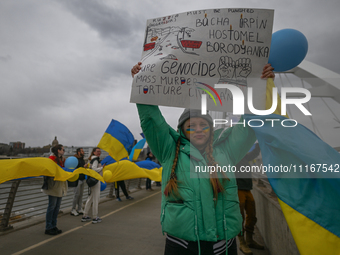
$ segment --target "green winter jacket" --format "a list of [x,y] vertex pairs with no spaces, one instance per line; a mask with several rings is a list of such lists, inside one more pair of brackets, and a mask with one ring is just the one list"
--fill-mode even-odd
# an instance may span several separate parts
[[[181,132],[177,132],[167,124],[158,107],[159,106],[137,104],[142,129],[151,150],[162,165],[163,169],[162,176],[162,188],[161,221],[163,233],[167,233],[170,235],[189,241],[197,241],[201,240],[208,241],[228,240],[239,234],[241,230],[242,218],[240,212],[237,186],[235,177],[233,173],[227,173],[227,177],[231,180],[221,180],[225,188],[225,192],[220,192],[216,204],[213,198],[213,191],[210,182],[209,173],[199,173],[198,168],[203,169],[206,165],[206,155],[201,153],[194,147],[190,143]],[[217,130],[214,134],[213,155],[219,166],[233,166],[241,160],[255,142],[255,134],[251,128],[241,125],[237,125],[226,130]],[[181,143],[176,170],[180,198],[166,197],[164,194],[164,189],[170,177],[171,169],[175,155],[176,143],[181,135]]]

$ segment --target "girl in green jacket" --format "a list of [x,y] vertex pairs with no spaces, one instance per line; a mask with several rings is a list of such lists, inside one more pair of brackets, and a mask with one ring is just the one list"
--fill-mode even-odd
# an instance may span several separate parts
[[[185,109],[179,119],[177,132],[167,124],[158,107],[159,106],[137,104],[138,111],[142,129],[150,148],[163,167],[162,178],[162,194],[161,217],[162,230],[167,236],[165,250],[165,255],[179,254],[183,255],[190,254],[237,254],[235,237],[241,231],[242,217],[240,212],[236,180],[233,172],[224,171],[238,163],[249,150],[256,140],[253,130],[246,125],[236,125],[225,130],[213,130],[213,121],[210,115],[201,115],[201,111]],[[274,78],[273,68],[268,64],[263,68],[262,78]],[[132,77],[141,70],[141,61],[131,69]]]

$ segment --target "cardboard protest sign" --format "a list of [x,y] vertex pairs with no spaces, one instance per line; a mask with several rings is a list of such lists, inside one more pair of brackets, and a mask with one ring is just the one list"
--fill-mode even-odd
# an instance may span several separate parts
[[[233,98],[231,91],[227,89],[215,89],[215,84],[234,84],[242,90],[246,101],[248,87],[253,87],[253,104],[255,108],[260,110],[265,108],[265,99],[266,81],[260,79],[263,67],[268,61],[271,40],[274,10],[261,9],[219,9],[203,10],[188,12],[147,20],[143,50],[141,60],[143,69],[135,76],[133,81],[130,101],[136,103],[179,107],[200,109],[202,95],[207,94],[207,106],[208,110],[232,112]],[[247,106],[244,111],[249,112]]]

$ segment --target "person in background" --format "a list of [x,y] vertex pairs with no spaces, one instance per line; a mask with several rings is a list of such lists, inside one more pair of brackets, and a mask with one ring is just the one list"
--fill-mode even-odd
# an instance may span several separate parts
[[[101,183],[99,180],[95,185],[90,188],[89,187],[90,193],[88,197],[85,205],[84,214],[81,220],[83,222],[87,221],[91,221],[91,217],[88,216],[91,205],[92,203],[92,223],[94,224],[102,222],[102,219],[98,217],[98,208],[100,197],[100,191]],[[90,164],[90,168],[97,172],[98,174],[102,175],[102,171],[105,165],[104,163],[103,167],[100,162],[101,149],[97,147],[94,147],[92,151],[90,156],[89,157]]]
[[[42,188],[44,193],[48,195],[48,205],[46,215],[46,221],[45,234],[52,235],[56,235],[62,233],[62,230],[57,228],[57,219],[62,199],[67,193],[68,186],[67,185],[67,181],[54,181],[54,177],[48,177],[44,176],[44,183]],[[63,156],[65,151],[63,145],[59,144],[52,148],[52,153],[49,158],[53,160],[57,164],[61,167],[64,167],[65,159]]]
[[[152,187],[151,186],[151,179],[147,178],[146,181],[146,190],[153,191]],[[151,151],[147,153],[147,156],[145,160],[153,161],[154,160],[154,156]]]
[[119,187],[121,188],[123,192],[126,197],[127,200],[130,200],[135,199],[133,197],[129,196],[129,195],[126,188],[125,182],[123,179],[122,181],[118,181],[116,182],[115,191],[116,199],[117,201],[122,202],[122,201],[119,194]]
[[[254,160],[258,156],[260,152],[260,148],[258,143],[256,143],[254,149],[247,153],[236,166],[237,170],[235,174],[237,179],[238,191],[238,195],[240,203],[240,209],[242,216],[243,220],[242,225],[242,232],[238,236],[240,244],[240,249],[244,254],[249,255],[253,254],[250,248],[260,249],[264,249],[264,247],[253,240],[254,228],[257,221],[256,215],[255,202],[254,198],[251,192],[253,186],[252,179],[252,172],[240,172],[241,168],[249,166],[249,161]],[[246,234],[246,239],[244,238],[244,234]]]
[[[164,255],[222,254],[227,251],[229,255],[237,255],[237,248],[235,238],[241,230],[242,218],[240,212],[235,175],[231,172],[219,175],[215,172],[206,172],[198,173],[194,171],[198,168],[203,169],[211,167],[236,165],[246,154],[254,143],[256,139],[254,131],[248,126],[237,125],[227,129],[214,130],[212,117],[208,114],[202,115],[200,110],[185,109],[178,120],[177,131],[168,125],[157,105],[137,104],[138,112],[142,129],[150,148],[163,167],[162,176],[162,193],[161,218],[162,232],[167,234]],[[272,66],[268,64],[264,66],[261,78],[271,78],[275,77]],[[131,69],[132,77],[141,70],[142,63],[140,62]]]
[[[83,174],[79,174],[79,177],[77,181],[76,185],[74,189],[74,194],[72,206],[71,215],[76,216],[77,216],[84,213],[82,206],[83,193],[85,185],[85,175]],[[74,156],[78,159],[78,164],[76,168],[85,167],[84,152],[83,148],[77,148],[76,153]]]

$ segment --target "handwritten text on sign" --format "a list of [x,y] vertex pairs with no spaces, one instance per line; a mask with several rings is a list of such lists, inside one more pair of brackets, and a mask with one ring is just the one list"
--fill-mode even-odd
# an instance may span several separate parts
[[141,60],[142,64],[142,70],[133,80],[131,95],[131,102],[138,103],[200,109],[202,93],[208,95],[207,109],[221,111],[232,111],[232,94],[226,89],[215,89],[215,84],[234,84],[244,91],[249,87],[253,87],[254,105],[257,109],[264,109],[265,101],[266,82],[260,79],[263,66],[267,63],[269,55],[273,20],[273,10],[255,9],[213,9],[188,12],[148,20],[145,35]]

